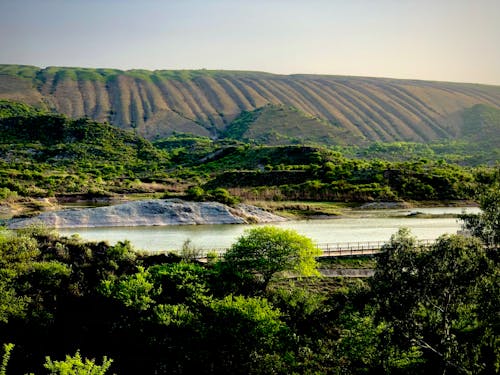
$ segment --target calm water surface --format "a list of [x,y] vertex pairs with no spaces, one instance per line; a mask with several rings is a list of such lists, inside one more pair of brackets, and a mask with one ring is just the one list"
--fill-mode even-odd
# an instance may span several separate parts
[[[406,216],[415,211],[434,215],[445,214],[476,213],[480,210],[476,208],[448,207],[434,207],[432,208],[420,208],[412,210],[386,210],[352,211],[350,216],[332,219],[290,221],[271,224],[286,229],[293,229],[319,243],[370,241],[387,241],[400,227],[408,227],[418,239],[434,239],[445,233],[456,233],[460,228],[460,224],[456,218],[422,218]],[[99,241],[107,241],[113,244],[118,241],[129,240],[136,248],[150,251],[179,249],[188,238],[197,247],[207,249],[214,249],[227,248],[232,244],[248,229],[259,225],[224,225],[196,225],[137,227],[116,227],[94,228],[62,229],[58,231],[63,235],[69,235],[77,233],[86,240]]]

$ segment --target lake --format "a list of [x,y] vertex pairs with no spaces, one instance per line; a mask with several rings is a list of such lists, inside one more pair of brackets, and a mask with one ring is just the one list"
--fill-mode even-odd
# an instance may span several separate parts
[[[470,207],[434,207],[413,209],[348,211],[348,216],[329,219],[296,220],[273,224],[278,227],[286,229],[292,229],[303,235],[307,236],[317,243],[355,242],[374,241],[387,241],[400,227],[408,227],[418,239],[434,239],[445,233],[455,233],[461,228],[458,219],[447,217],[433,217],[427,218],[413,217],[409,214],[416,211],[426,214],[435,215],[469,213],[478,213],[480,208]],[[110,227],[98,228],[58,229],[59,233],[67,236],[77,233],[85,240],[98,241],[107,241],[112,244],[127,239],[138,249],[151,251],[180,249],[185,241],[189,239],[196,247],[206,249],[216,249],[227,248],[232,244],[243,234],[245,230],[263,224],[247,225],[196,225],[133,227]]]

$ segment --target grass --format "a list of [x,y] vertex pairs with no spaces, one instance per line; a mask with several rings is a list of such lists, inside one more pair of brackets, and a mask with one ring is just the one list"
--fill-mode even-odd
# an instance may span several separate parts
[[320,269],[373,269],[376,265],[376,261],[375,257],[371,256],[353,256],[351,257],[325,257],[317,259]]
[[[421,219],[436,218],[458,218],[459,215],[455,214],[431,214],[414,211],[404,217],[409,218],[417,218]],[[399,217],[401,216],[397,216],[395,217]]]
[[333,217],[342,215],[349,209],[359,205],[355,203],[333,202],[319,202],[297,201],[249,201],[245,203],[251,204],[266,210],[271,211],[283,216],[294,218],[310,218],[316,216],[329,216]]
[[331,145],[340,144],[345,144],[349,142],[359,143],[355,136],[345,129],[342,129],[323,119],[306,113],[294,107],[282,105],[267,105],[252,111],[245,111],[227,127],[221,136],[245,141],[261,143],[269,145],[300,144],[327,144]]
[[[186,131],[185,119],[193,132],[272,145],[308,144],[344,148],[355,156],[363,158],[384,158],[388,160],[403,160],[415,156],[437,160],[442,159],[467,165],[487,164],[493,166],[500,156],[499,139],[500,109],[490,104],[451,106],[455,94],[462,99],[483,96],[485,103],[494,103],[500,89],[495,86],[468,85],[403,81],[381,81],[369,96],[364,91],[373,89],[372,79],[301,75],[285,76],[254,72],[209,70],[128,70],[57,67],[38,68],[33,66],[0,64],[2,95],[23,98],[41,107],[64,110],[67,115],[78,116],[83,114],[101,120],[106,119],[119,127],[130,128],[132,119],[139,133],[151,138],[167,135],[170,130]],[[435,105],[444,113],[456,113],[463,121],[446,118],[429,127],[425,118],[435,118]],[[394,99],[390,114],[383,115],[372,101],[376,101]],[[166,130],[160,120],[170,109],[179,116]],[[405,90],[413,90],[414,100],[394,96],[394,88],[400,85]],[[370,141],[398,141],[387,145],[377,144],[364,149],[352,150],[353,144],[364,148]],[[449,92],[441,99],[435,90],[444,86]],[[433,144],[413,142],[411,146],[400,141],[434,140]],[[79,82],[98,82],[99,85],[78,85]],[[117,86],[114,82],[119,77],[128,77]],[[249,104],[241,105],[239,97],[245,97]],[[416,113],[414,117],[406,119],[408,112]],[[176,81],[166,86],[165,81]],[[429,103],[430,96],[436,99]],[[69,98],[72,104],[66,105]]]
[[30,80],[35,79],[36,75],[40,68],[34,66],[24,65],[18,65],[0,64],[0,74],[15,76],[19,78]]
[[275,281],[270,285],[270,289],[277,288],[285,288],[289,287],[292,288],[299,287],[307,289],[309,292],[322,294],[326,296],[330,295],[332,293],[342,290],[346,291],[352,287],[358,287],[367,282],[357,278],[329,277],[313,277],[311,278],[289,279],[282,279]]

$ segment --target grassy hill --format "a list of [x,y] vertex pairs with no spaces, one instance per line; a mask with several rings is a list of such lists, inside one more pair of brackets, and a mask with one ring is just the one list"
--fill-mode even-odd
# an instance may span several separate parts
[[500,145],[500,109],[482,104],[478,104],[464,111],[464,123],[462,129],[462,137],[472,142],[484,142],[489,145],[496,146]]
[[20,160],[20,155],[16,151],[26,152],[29,144],[30,160],[34,156],[37,161],[44,162],[50,160],[58,164],[82,163],[88,160],[111,162],[137,162],[141,161],[160,160],[166,156],[149,142],[131,132],[121,130],[107,124],[100,123],[87,119],[72,120],[60,115],[56,115],[40,112],[25,105],[0,100],[0,145],[4,152],[2,156]]
[[167,153],[154,147],[150,142],[132,132],[119,129],[108,124],[102,124],[86,118],[73,120],[61,115],[56,115],[33,109],[26,105],[0,100],[0,189],[5,188],[28,196],[37,195],[45,196],[55,192],[85,192],[91,190],[98,190],[105,185],[111,189],[114,184],[123,191],[123,186],[118,186],[121,182],[143,176],[153,177],[158,170],[171,166]]
[[226,135],[276,144],[321,141],[325,144],[336,144],[342,140],[349,142],[380,141],[384,142],[403,141],[430,141],[448,139],[460,139],[468,134],[466,129],[474,128],[483,112],[475,110],[477,105],[500,110],[500,86],[373,78],[308,75],[278,75],[254,72],[194,70],[164,71],[65,68],[51,67],[43,69],[31,66],[0,65],[0,98],[16,100],[75,118],[86,116],[96,121],[107,122],[124,129],[132,130],[149,139],[160,139],[177,132],[188,133],[216,138]]
[[[346,157],[341,151],[351,149],[346,146],[325,147],[316,145],[259,145],[244,143],[228,138],[215,141],[207,137],[179,134],[152,143],[134,133],[85,118],[74,120],[21,104],[0,100],[0,200],[15,197],[46,197],[56,195],[90,195],[142,193],[164,193],[203,199],[216,196],[232,198],[229,194],[248,200],[295,200],[363,202],[367,201],[404,199],[421,200],[469,199],[474,188],[474,178],[470,169],[448,164],[438,155],[425,157],[432,148],[422,149],[412,144],[373,144],[364,149],[368,154],[383,155],[395,151],[414,155],[418,158],[401,162],[398,157],[391,161],[369,157],[363,159]],[[310,121],[312,130],[320,121],[288,109],[281,111],[281,107],[270,106],[261,111],[248,112],[240,120],[240,125],[232,128],[242,138],[251,133],[253,126],[263,126],[269,122],[258,123],[266,113],[283,112],[282,119],[304,118]],[[490,120],[494,114],[487,108],[474,108],[485,119],[481,124],[485,130],[491,128]]]
[[230,138],[246,142],[253,142],[258,144],[275,145],[298,144],[309,144],[313,143],[318,144],[341,145],[356,143],[361,143],[362,137],[354,135],[352,131],[346,129],[325,120],[307,114],[293,107],[288,107],[281,105],[274,105],[270,104],[253,111],[245,111],[241,113],[239,117],[229,124],[221,134],[222,138]]

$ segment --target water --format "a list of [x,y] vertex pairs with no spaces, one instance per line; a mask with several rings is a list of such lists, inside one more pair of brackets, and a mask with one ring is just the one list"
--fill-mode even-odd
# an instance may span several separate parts
[[[444,217],[428,218],[410,217],[406,215],[416,211],[432,215],[448,214],[473,213],[479,212],[478,208],[446,207],[434,207],[432,208],[419,208],[415,210],[380,210],[358,211],[351,212],[353,216],[321,220],[299,220],[272,224],[278,227],[286,229],[292,229],[303,235],[307,236],[317,243],[380,241],[387,241],[400,227],[408,227],[418,239],[434,239],[445,233],[456,233],[460,228],[460,223],[456,218]],[[77,232],[84,239],[94,241],[107,241],[112,244],[127,239],[138,249],[153,251],[179,249],[188,238],[196,247],[206,249],[220,249],[229,247],[248,229],[259,225],[223,225],[196,225],[174,226],[83,228],[73,229],[59,229],[60,234],[68,236]]]

